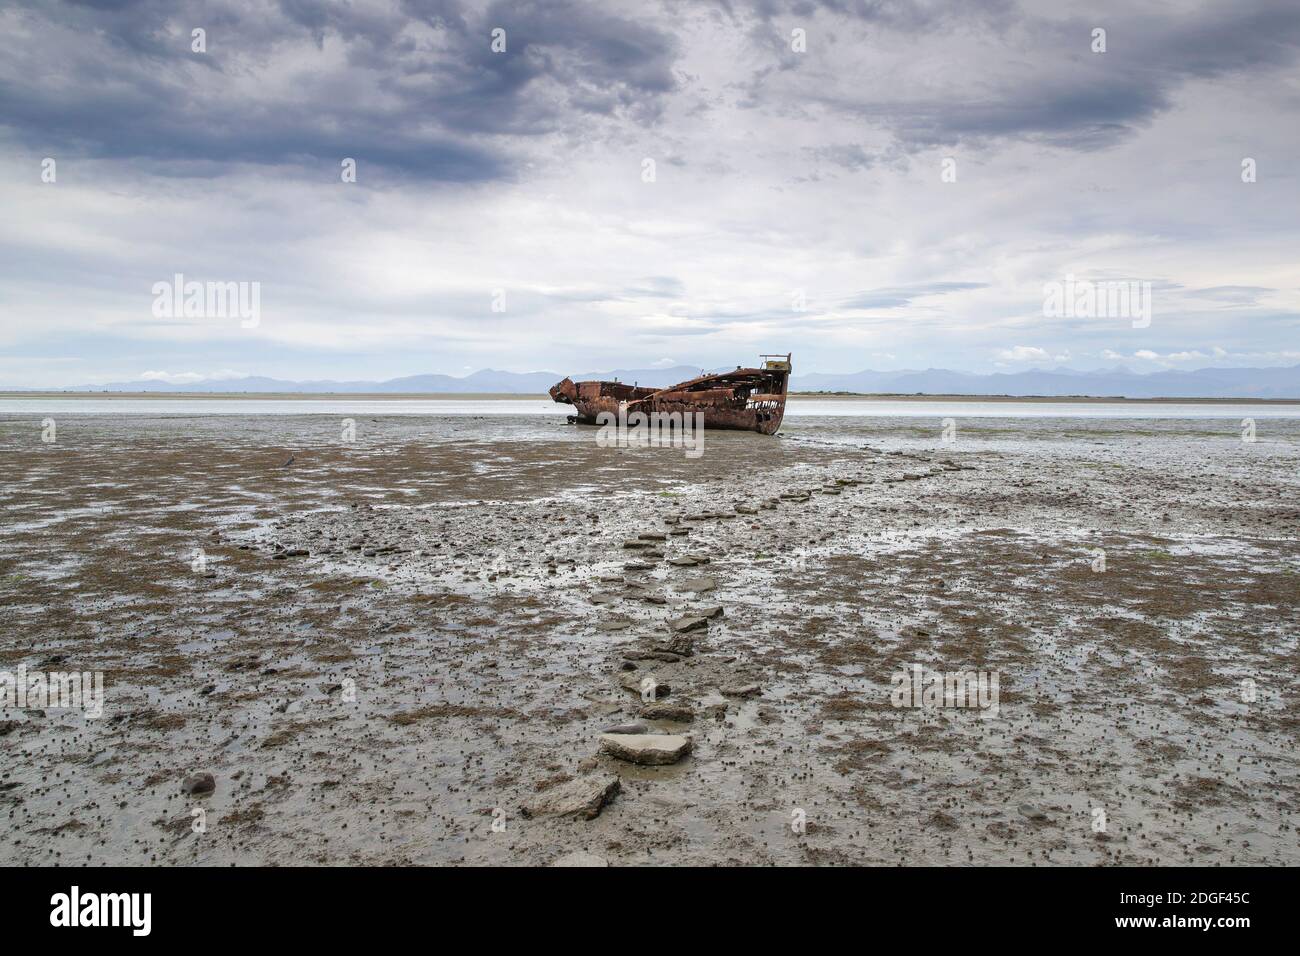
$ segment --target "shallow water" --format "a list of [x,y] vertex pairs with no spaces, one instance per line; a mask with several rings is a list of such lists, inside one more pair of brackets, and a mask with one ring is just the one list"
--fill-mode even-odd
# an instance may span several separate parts
[[[320,399],[193,399],[0,398],[0,415],[46,414],[225,415],[342,415],[541,416],[563,419],[572,409],[545,399],[433,399],[425,400],[324,398]],[[1228,404],[1109,402],[1105,403],[944,401],[838,400],[798,399],[788,402],[786,417],[913,418],[1056,418],[1187,419],[1300,418],[1300,404]]]

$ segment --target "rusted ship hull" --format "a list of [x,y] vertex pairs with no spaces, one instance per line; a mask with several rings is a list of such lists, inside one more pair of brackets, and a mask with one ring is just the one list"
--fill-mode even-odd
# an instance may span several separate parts
[[574,382],[567,377],[548,391],[555,402],[573,405],[577,413],[572,419],[581,424],[599,424],[598,415],[614,415],[614,420],[638,412],[663,416],[699,414],[704,428],[752,431],[768,435],[775,434],[783,421],[792,357],[788,354],[783,356],[765,356],[762,368],[739,368],[731,372],[703,376],[661,389],[641,387],[618,382],[594,381]]

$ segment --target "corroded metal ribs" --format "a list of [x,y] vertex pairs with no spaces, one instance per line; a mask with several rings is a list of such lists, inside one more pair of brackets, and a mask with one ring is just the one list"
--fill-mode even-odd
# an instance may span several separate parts
[[555,402],[574,405],[577,414],[573,419],[581,424],[597,424],[597,416],[605,412],[615,416],[641,412],[665,415],[701,413],[704,427],[754,431],[771,436],[779,429],[783,417],[791,368],[791,355],[762,355],[762,368],[738,368],[734,371],[702,376],[661,389],[634,386],[614,381],[594,381],[574,382],[567,377],[548,391]]

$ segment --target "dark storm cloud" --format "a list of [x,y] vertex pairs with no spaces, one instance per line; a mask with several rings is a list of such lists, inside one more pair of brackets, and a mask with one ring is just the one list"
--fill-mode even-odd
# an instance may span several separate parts
[[[32,4],[21,11],[22,33],[0,41],[0,123],[33,149],[95,157],[214,163],[338,163],[345,155],[421,178],[458,181],[506,178],[513,167],[515,138],[572,131],[588,118],[613,117],[646,124],[658,119],[661,98],[674,89],[675,39],[649,24],[581,2],[500,3],[477,9],[441,0],[411,0],[390,6],[285,0],[277,6],[252,3],[178,3],[138,0],[124,3]],[[304,43],[319,50],[337,40],[344,55],[307,64],[299,53]],[[191,53],[190,31],[196,26],[207,30],[207,53]],[[491,52],[491,30],[506,30],[507,52]]]
[[[20,29],[0,37],[0,122],[18,142],[46,152],[177,164],[172,173],[209,176],[229,164],[328,164],[333,170],[345,155],[424,180],[471,181],[510,178],[528,141],[555,132],[571,138],[599,136],[601,122],[654,126],[678,87],[677,58],[700,6],[676,3],[663,8],[573,0],[473,3],[462,0],[394,0],[388,3],[226,0],[84,0],[60,4],[32,1],[15,8]],[[1095,19],[1054,20],[1007,0],[976,3],[953,0],[763,0],[715,7],[712,14],[744,30],[757,54],[726,63],[742,106],[792,115],[826,108],[889,132],[895,143],[884,152],[855,145],[822,145],[810,153],[815,160],[853,172],[915,150],[1021,139],[1081,150],[1112,146],[1170,108],[1186,82],[1295,63],[1300,42],[1300,8],[1285,1],[1099,14]],[[889,84],[864,84],[840,70],[802,77],[835,50],[863,57],[927,37],[944,39],[948,72],[914,79],[903,69]],[[791,52],[788,27],[795,22],[809,26],[811,53]],[[1108,29],[1108,52],[1095,55],[1088,49],[1094,24]],[[856,24],[870,29],[861,51],[837,29]],[[191,53],[190,30],[199,25],[208,32],[208,53]],[[507,30],[507,52],[496,55],[488,46],[493,27]]]
[[766,21],[794,17],[808,18],[824,12],[838,17],[869,22],[906,32],[925,30],[955,19],[977,19],[992,22],[1002,22],[1017,10],[1015,0],[907,0],[758,0],[751,8]]
[[[746,106],[782,112],[816,105],[866,120],[890,132],[903,149],[914,150],[1019,138],[1082,151],[1112,146],[1171,107],[1186,82],[1286,67],[1300,59],[1300,7],[1289,0],[1269,0],[1256,4],[1217,3],[1183,9],[1168,7],[1157,13],[1101,12],[1065,21],[1038,16],[1031,5],[861,2],[765,2],[758,9],[763,19],[748,31],[758,47],[771,51],[771,58],[740,83]],[[969,31],[969,40],[955,43],[948,75],[914,83],[904,72],[884,86],[820,82],[803,89],[788,85],[792,73],[817,67],[817,58],[789,50],[788,26],[805,21],[815,43],[818,24],[825,34],[827,21],[810,19],[824,13],[861,19],[874,27],[863,56],[913,36]],[[1091,49],[1093,27],[1107,30],[1107,52],[1094,54]],[[784,17],[779,31],[773,20]]]

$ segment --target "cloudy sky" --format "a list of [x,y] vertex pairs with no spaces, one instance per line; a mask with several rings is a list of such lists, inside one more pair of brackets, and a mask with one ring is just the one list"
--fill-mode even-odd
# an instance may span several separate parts
[[[353,379],[494,368],[518,371],[749,363],[760,352],[795,352],[796,372],[941,367],[983,372],[1041,367],[1164,369],[1300,363],[1300,6],[1292,2],[1017,3],[1012,0],[768,0],[744,3],[217,0],[17,0],[0,10],[0,384],[33,386],[236,374]],[[1044,315],[1044,286],[1064,279],[1150,282],[1152,319]],[[215,315],[159,314],[155,285],[181,273],[187,281],[260,283],[257,324]],[[356,182],[343,182],[343,160],[356,160]]]

